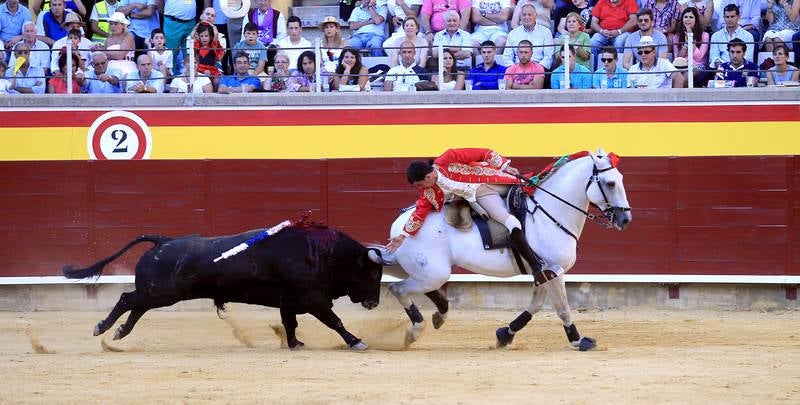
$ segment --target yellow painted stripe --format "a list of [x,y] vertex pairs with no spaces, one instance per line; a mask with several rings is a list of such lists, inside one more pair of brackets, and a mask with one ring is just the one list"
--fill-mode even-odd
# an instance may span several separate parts
[[[472,146],[492,148],[510,156],[554,156],[586,149],[594,150],[600,146],[624,156],[653,156],[800,155],[800,122],[733,122],[729,123],[614,123],[453,125],[333,126],[239,127],[151,127],[153,143],[151,159],[296,159],[435,156],[447,148]],[[0,160],[84,160],[89,158],[86,143],[87,128],[28,128],[0,129]]]

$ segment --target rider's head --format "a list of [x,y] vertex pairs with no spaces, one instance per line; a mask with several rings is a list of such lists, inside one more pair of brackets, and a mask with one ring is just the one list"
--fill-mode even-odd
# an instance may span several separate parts
[[424,180],[426,175],[432,172],[434,169],[432,165],[433,161],[432,160],[427,162],[421,161],[413,161],[409,166],[407,170],[407,179],[410,185],[416,182]]

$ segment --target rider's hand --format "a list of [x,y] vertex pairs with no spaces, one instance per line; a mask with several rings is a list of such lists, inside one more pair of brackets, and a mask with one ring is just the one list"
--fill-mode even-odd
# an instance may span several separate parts
[[391,238],[389,242],[385,247],[390,253],[394,253],[403,243],[406,237],[405,235],[401,234],[399,235],[398,235],[393,238]]
[[505,170],[505,172],[506,172],[513,175],[519,175],[519,171],[515,168],[511,166],[507,166]]

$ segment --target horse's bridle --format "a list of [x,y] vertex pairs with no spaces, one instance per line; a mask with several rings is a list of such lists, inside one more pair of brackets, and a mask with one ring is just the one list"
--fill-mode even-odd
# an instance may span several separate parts
[[[539,185],[535,187],[559,201],[583,214],[586,218],[606,228],[612,228],[615,217],[615,210],[619,210],[624,212],[631,211],[631,207],[625,207],[613,206],[609,201],[600,181],[599,174],[614,169],[613,165],[603,169],[598,169],[597,165],[593,161],[593,171],[586,184],[585,191],[587,192],[592,183],[596,183],[605,202],[605,209],[601,208],[596,204],[590,200],[590,204],[600,210],[607,222],[603,223],[597,216],[577,206],[544,188]],[[578,237],[558,221],[542,206],[537,202],[533,195],[529,197],[534,204],[534,209],[527,212],[534,215],[537,210],[540,210],[562,230],[578,242]],[[530,181],[522,176],[517,176],[523,180]]]

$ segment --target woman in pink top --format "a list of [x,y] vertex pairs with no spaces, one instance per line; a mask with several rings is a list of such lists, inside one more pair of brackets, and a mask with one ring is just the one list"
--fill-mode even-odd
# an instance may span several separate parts
[[431,43],[433,39],[433,34],[445,29],[444,13],[449,10],[452,9],[458,12],[460,16],[459,29],[467,30],[470,19],[470,15],[472,4],[470,0],[424,0],[420,13],[420,17],[422,28],[428,42]]
[[691,59],[694,67],[694,79],[695,83],[705,83],[702,79],[707,76],[706,72],[702,72],[706,67],[706,63],[709,46],[709,34],[703,30],[700,20],[700,16],[698,10],[693,7],[687,7],[681,14],[677,31],[672,37],[673,47],[673,56],[689,59],[688,52],[687,33],[692,31],[694,38],[694,51]]

